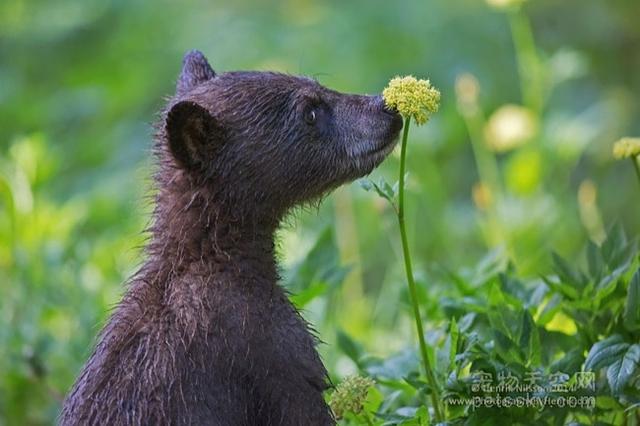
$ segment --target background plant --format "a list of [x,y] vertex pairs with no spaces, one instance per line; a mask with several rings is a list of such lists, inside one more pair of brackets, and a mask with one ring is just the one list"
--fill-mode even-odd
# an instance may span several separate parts
[[[447,393],[450,373],[456,372],[458,355],[513,369],[525,361],[518,328],[501,331],[508,339],[502,354],[492,347],[497,342],[487,312],[504,312],[523,324],[528,312],[541,340],[539,368],[547,372],[575,348],[585,360],[594,344],[614,346],[611,365],[598,365],[600,402],[597,414],[548,411],[530,416],[543,422],[561,418],[621,423],[633,415],[633,377],[613,393],[607,376],[634,356],[638,333],[624,328],[624,315],[638,261],[636,256],[599,303],[594,317],[588,315],[597,286],[584,258],[591,241],[601,248],[615,221],[633,237],[640,230],[634,169],[626,162],[612,162],[612,142],[623,136],[639,136],[640,32],[637,23],[640,7],[636,0],[604,2],[598,0],[532,1],[502,10],[478,0],[385,2],[381,0],[351,2],[291,0],[264,2],[242,0],[231,3],[147,1],[7,0],[0,3],[0,257],[0,413],[0,425],[51,424],[59,407],[59,401],[88,355],[93,338],[122,291],[122,282],[136,269],[149,209],[144,197],[149,193],[151,123],[178,72],[182,54],[190,48],[202,48],[217,70],[270,69],[313,75],[328,86],[351,92],[379,92],[394,74],[428,75],[443,94],[442,108],[430,125],[413,131],[407,191],[407,225],[427,339]],[[393,210],[355,185],[339,190],[315,212],[299,212],[279,237],[286,283],[307,318],[315,324],[326,343],[320,350],[335,382],[360,370],[377,381],[364,408],[374,421],[416,423],[430,418],[419,402],[428,390],[414,375],[418,365],[412,324]],[[583,288],[561,281],[551,251],[562,254],[563,262],[588,277]],[[393,181],[399,166],[396,154],[371,179]],[[453,420],[480,416],[460,409],[446,413]],[[442,350],[458,335],[452,363]],[[506,419],[527,417],[511,411]]]

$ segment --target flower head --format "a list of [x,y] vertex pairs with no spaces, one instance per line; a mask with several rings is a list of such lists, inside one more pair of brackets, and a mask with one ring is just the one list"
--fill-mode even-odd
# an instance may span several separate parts
[[338,385],[331,396],[329,404],[334,414],[337,419],[343,418],[345,414],[350,413],[358,414],[362,411],[364,403],[368,395],[369,390],[375,383],[372,379],[360,376],[350,376]]
[[440,99],[440,92],[431,85],[429,80],[416,79],[414,76],[394,77],[383,91],[383,97],[386,105],[397,110],[400,114],[406,118],[413,117],[417,125],[424,124],[429,120],[430,116],[438,110]]
[[492,150],[496,152],[505,152],[511,150],[524,144],[534,137],[537,132],[537,122],[534,114],[526,108],[516,105],[504,105],[494,112],[487,122],[484,131],[487,145]]
[[614,144],[613,150],[613,154],[614,158],[619,159],[634,157],[640,155],[640,138],[633,138],[627,137],[621,139]]
[[478,101],[480,89],[479,83],[476,77],[469,73],[464,73],[457,76],[455,83],[455,89],[459,111],[460,110],[463,115],[472,115],[478,112]]
[[486,3],[490,6],[500,10],[503,10],[520,6],[526,1],[524,0],[486,0]]

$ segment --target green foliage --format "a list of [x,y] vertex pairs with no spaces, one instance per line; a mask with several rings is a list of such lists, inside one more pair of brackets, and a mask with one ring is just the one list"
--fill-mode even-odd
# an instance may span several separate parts
[[[624,424],[624,408],[629,409],[640,401],[640,334],[636,328],[628,326],[628,312],[636,308],[637,300],[633,296],[640,272],[637,252],[626,255],[635,244],[628,242],[620,227],[614,227],[602,246],[589,245],[585,272],[553,253],[554,273],[542,280],[519,280],[510,266],[495,270],[490,276],[466,276],[463,289],[481,281],[474,288],[475,303],[468,303],[459,287],[449,286],[444,316],[448,320],[439,326],[438,338],[432,341],[437,361],[436,369],[447,406],[446,418],[449,424],[563,424],[567,423],[594,424],[595,419],[608,424]],[[386,360],[368,356],[357,343],[342,335],[340,349],[356,361],[359,371],[375,379],[384,397],[373,423],[378,425],[423,424],[419,411],[425,409],[424,398],[431,390],[419,376],[418,349],[412,346]],[[545,310],[553,302],[553,318],[549,320]],[[516,385],[530,385],[536,388],[518,389]],[[511,406],[495,407],[499,400],[504,405],[511,401]],[[516,406],[519,397],[522,405]]]
[[[62,398],[89,354],[96,335],[140,260],[149,216],[150,141],[155,114],[172,90],[183,52],[193,48],[204,50],[216,70],[265,69],[313,75],[326,85],[343,91],[378,93],[394,74],[427,75],[442,92],[442,106],[428,126],[413,129],[407,159],[406,222],[426,340],[443,398],[496,396],[488,390],[472,390],[482,371],[496,377],[539,375],[543,386],[556,384],[556,392],[545,388],[535,395],[559,400],[563,374],[569,375],[569,386],[578,384],[577,372],[595,372],[595,389],[579,389],[570,395],[596,397],[596,407],[495,408],[446,404],[446,420],[453,424],[632,424],[639,408],[638,366],[640,277],[636,242],[623,234],[638,235],[638,189],[632,166],[610,158],[613,139],[639,134],[637,56],[640,4],[637,0],[544,2],[532,0],[502,12],[475,0],[406,1],[360,0],[347,2],[298,0],[211,2],[35,0],[3,0],[0,7],[0,207],[0,426],[53,424]],[[421,372],[393,209],[372,194],[396,202],[398,158],[393,154],[365,185],[372,193],[352,186],[330,196],[317,211],[296,213],[295,225],[280,232],[284,284],[325,343],[319,347],[334,383],[356,373],[375,379],[360,416],[344,419],[343,424],[432,425],[431,390]],[[515,124],[517,135],[501,133]]]

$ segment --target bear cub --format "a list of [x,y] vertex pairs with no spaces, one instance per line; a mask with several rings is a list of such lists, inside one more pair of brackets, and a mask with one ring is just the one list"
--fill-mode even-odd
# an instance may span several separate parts
[[279,285],[273,238],[280,222],[293,206],[315,201],[338,186],[370,173],[394,148],[403,121],[398,114],[385,108],[382,97],[344,94],[327,89],[312,79],[268,72],[231,72],[216,74],[200,51],[186,53],[175,96],[168,102],[155,138],[157,161],[155,209],[144,264],[130,280],[127,290],[99,337],[97,346],[65,400],[59,423],[63,425],[201,425],[231,426],[270,425],[329,425],[336,424],[322,396],[327,386],[327,373],[315,349],[316,339]]

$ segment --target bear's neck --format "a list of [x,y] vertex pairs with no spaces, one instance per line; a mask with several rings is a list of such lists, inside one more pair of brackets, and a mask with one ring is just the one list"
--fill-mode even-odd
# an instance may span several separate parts
[[237,281],[237,285],[244,285],[248,283],[274,285],[277,279],[274,237],[278,224],[278,220],[259,220],[253,217],[249,219],[239,206],[228,205],[220,194],[212,191],[205,186],[195,188],[186,180],[175,179],[159,189],[154,215],[155,221],[151,228],[152,236],[148,248],[153,273],[162,277],[160,281],[170,282],[190,274],[207,274],[209,279],[215,280],[217,276],[224,275],[226,280]]

